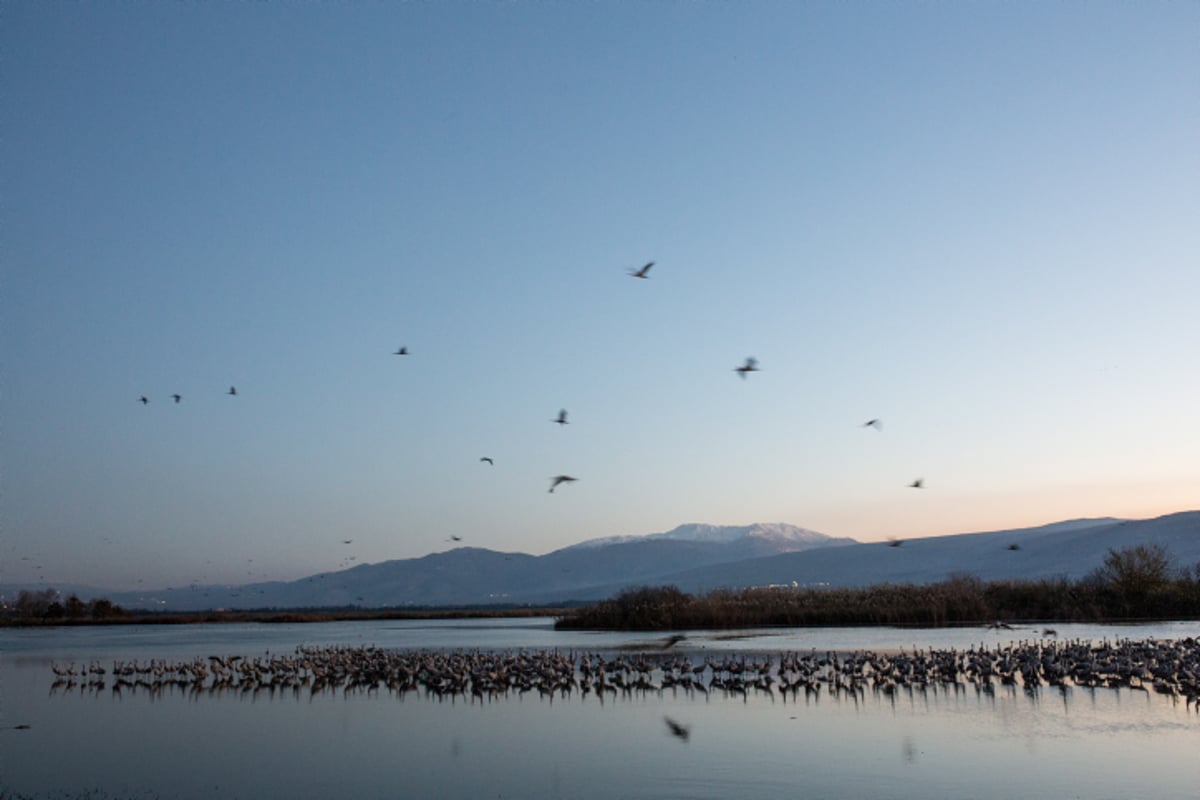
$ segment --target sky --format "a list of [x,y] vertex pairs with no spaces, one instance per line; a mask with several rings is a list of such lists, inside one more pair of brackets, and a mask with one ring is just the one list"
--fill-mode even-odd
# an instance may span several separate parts
[[[1012,528],[1078,517],[1145,517],[1200,508],[1200,146],[1200,3],[1151,2],[517,3],[3,3],[0,14],[0,582],[80,583],[111,588],[283,579],[465,546],[541,554],[592,537],[663,532],[683,523],[783,522],[864,541]],[[742,378],[733,370],[750,356],[761,369]],[[579,480],[547,491],[560,473]],[[628,273],[653,260],[645,281]]]

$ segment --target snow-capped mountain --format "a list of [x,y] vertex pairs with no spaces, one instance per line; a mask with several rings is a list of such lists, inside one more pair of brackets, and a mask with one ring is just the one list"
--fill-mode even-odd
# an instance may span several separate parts
[[779,552],[842,544],[856,544],[856,540],[849,538],[834,538],[818,532],[784,523],[756,523],[744,526],[721,526],[698,523],[688,523],[666,532],[643,535],[625,535],[591,539],[563,549],[590,548],[652,540],[687,541],[726,544],[748,539],[774,543],[781,546]]
[[593,540],[538,556],[465,547],[417,558],[358,565],[352,569],[309,576],[293,581],[231,586],[201,586],[134,593],[106,592],[102,595],[125,607],[179,610],[361,606],[460,606],[506,604],[548,604],[606,598],[633,586],[673,584],[688,592],[767,585],[860,586],[887,582],[920,584],[943,580],[954,573],[974,575],[984,580],[1027,579],[1060,576],[1077,579],[1099,566],[1110,549],[1146,544],[1165,546],[1178,567],[1200,564],[1200,510],[1145,520],[1089,519],[1060,522],[1032,528],[908,539],[893,547],[884,542],[858,543],[779,523],[742,526],[684,525],[664,533]]

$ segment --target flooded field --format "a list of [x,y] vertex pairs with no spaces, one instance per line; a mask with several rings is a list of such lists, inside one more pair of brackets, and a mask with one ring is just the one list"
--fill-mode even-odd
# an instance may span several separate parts
[[[1020,644],[1152,640],[1176,642],[1200,635],[1200,622],[1133,626],[1058,626],[1054,638],[1037,629],[848,629],[694,632],[666,648],[667,636],[553,631],[551,620],[508,620],[7,630],[0,637],[0,786],[19,794],[50,797],[93,791],[116,797],[610,798],[839,797],[1193,797],[1199,777],[1200,713],[1185,698],[1144,688],[1026,686],[1023,679],[982,691],[970,681],[841,690],[800,665],[819,666],[828,653],[875,652],[901,664],[918,650],[993,651]],[[312,653],[376,653],[415,665],[418,651],[434,665],[458,657],[502,671],[501,653],[513,664],[536,655],[571,667],[572,683],[453,690],[449,677],[427,671],[417,686],[328,680],[315,691]],[[290,682],[266,673],[255,683],[246,678],[251,666],[302,658],[309,653],[309,670]],[[203,683],[178,667],[205,664]],[[758,668],[769,663],[770,685],[756,685]],[[675,682],[687,672],[705,685]],[[607,673],[601,689],[595,677],[601,663]],[[741,687],[726,687],[736,672]]]

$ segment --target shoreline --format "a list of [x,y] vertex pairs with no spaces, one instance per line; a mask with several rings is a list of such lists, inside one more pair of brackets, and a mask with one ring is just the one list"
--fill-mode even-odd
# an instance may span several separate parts
[[145,625],[173,625],[255,623],[265,624],[312,623],[382,620],[512,619],[536,617],[562,617],[569,609],[558,607],[513,609],[457,608],[411,610],[386,609],[374,610],[323,610],[293,609],[143,613],[129,612],[99,619],[0,618],[0,628],[34,628]]

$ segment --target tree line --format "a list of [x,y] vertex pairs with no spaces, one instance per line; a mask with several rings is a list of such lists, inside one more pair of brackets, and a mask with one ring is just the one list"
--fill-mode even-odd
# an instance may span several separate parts
[[63,600],[59,591],[52,588],[40,590],[20,590],[15,600],[10,604],[4,604],[3,615],[11,622],[53,622],[95,620],[106,620],[126,615],[126,610],[105,598],[94,598],[86,602],[73,593]]
[[886,584],[857,588],[802,588],[780,587],[717,590],[703,595],[690,595],[673,586],[632,588],[608,600],[570,611],[555,622],[558,629],[652,630],[792,626],[907,625],[929,627],[1023,620],[1096,622],[1101,621],[1165,619],[1200,619],[1200,566],[1176,568],[1165,546],[1141,545],[1109,551],[1102,565],[1081,580],[1072,581],[1064,577],[1036,580],[1006,580],[985,582],[969,574],[953,574],[942,582],[922,585]]

